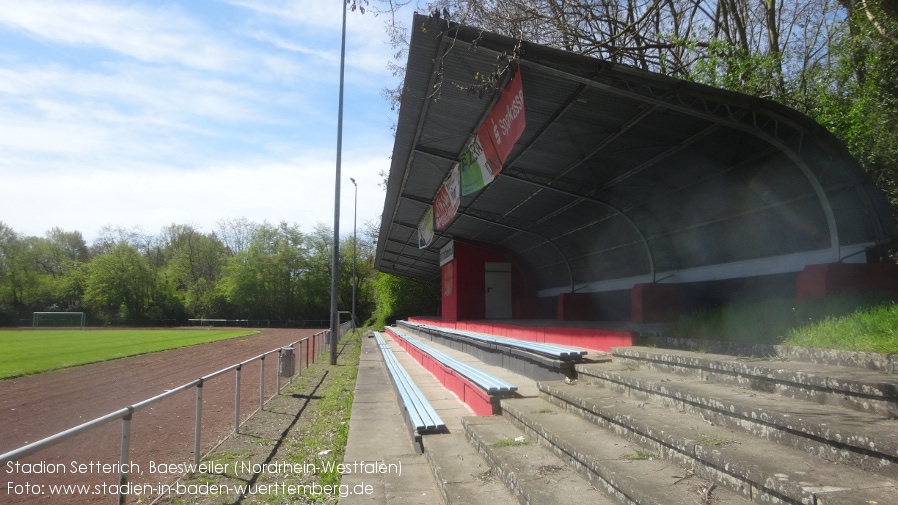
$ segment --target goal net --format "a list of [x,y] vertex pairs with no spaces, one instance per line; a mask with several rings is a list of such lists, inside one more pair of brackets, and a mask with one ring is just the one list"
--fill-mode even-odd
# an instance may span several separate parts
[[50,328],[75,328],[84,329],[86,321],[85,312],[34,312],[33,317],[33,329]]

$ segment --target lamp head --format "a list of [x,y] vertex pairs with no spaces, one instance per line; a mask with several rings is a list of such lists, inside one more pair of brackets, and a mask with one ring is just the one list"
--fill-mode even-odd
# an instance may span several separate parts
[[350,178],[350,180],[355,186],[356,184],[356,182],[354,178]]

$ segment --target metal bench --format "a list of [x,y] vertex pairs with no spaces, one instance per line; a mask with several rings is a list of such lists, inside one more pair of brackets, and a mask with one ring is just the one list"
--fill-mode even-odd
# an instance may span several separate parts
[[573,361],[580,360],[589,351],[556,344],[552,344],[495,336],[482,333],[441,327],[403,321],[402,324],[430,331],[437,331],[466,337],[503,346],[520,349],[544,356],[564,361]]
[[420,341],[408,333],[398,328],[394,327],[390,329],[410,344],[425,353],[429,355],[434,359],[466,378],[489,394],[512,393],[518,389],[516,386],[459,360]]
[[410,431],[416,449],[420,453],[423,449],[420,442],[420,434],[444,431],[446,427],[443,421],[397,359],[392,351],[378,331],[373,333],[383,358],[398,397],[400,399],[403,416]]

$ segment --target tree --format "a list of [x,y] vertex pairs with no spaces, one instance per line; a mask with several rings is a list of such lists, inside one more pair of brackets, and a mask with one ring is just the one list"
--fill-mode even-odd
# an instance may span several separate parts
[[5,319],[8,323],[18,318],[18,313],[23,307],[24,303],[25,291],[33,280],[30,275],[25,254],[26,247],[21,237],[11,228],[0,220],[0,319]]
[[841,0],[841,4],[853,15],[858,14],[864,16],[872,29],[882,38],[894,45],[898,45],[898,0]]
[[107,253],[96,256],[90,264],[86,282],[85,299],[87,305],[108,320],[119,318],[129,320],[141,320],[146,318],[156,292],[155,279],[146,258],[133,246],[123,242],[118,242]]
[[217,221],[217,235],[222,242],[228,249],[231,255],[235,255],[248,249],[259,226],[258,224],[250,221],[244,217],[229,219],[221,219]]
[[235,308],[241,318],[286,320],[303,316],[301,280],[308,270],[305,238],[297,226],[282,222],[278,227],[265,223],[257,227],[249,247],[229,259],[221,284],[222,293]]
[[440,291],[439,282],[434,281],[430,282],[412,278],[396,276],[388,274],[380,274],[375,282],[376,300],[377,306],[372,318],[372,324],[376,327],[382,327],[386,324],[390,324],[397,319],[403,319],[413,315],[431,315],[436,314],[439,301]]
[[841,139],[887,196],[898,218],[898,137],[894,133],[893,123],[898,114],[898,80],[894,79],[898,71],[898,45],[879,35],[879,30],[863,11],[855,11],[849,18],[843,30],[831,46],[833,62],[829,70],[830,80],[819,80],[815,89],[809,113]]
[[205,235],[188,225],[172,225],[163,228],[160,240],[162,255],[165,265],[163,275],[167,282],[171,283],[173,296],[177,297],[186,312],[193,317],[201,317],[205,318],[223,316],[222,311],[225,307],[223,299],[214,287],[222,276],[229,252],[227,248],[214,233]]
[[26,240],[33,265],[35,279],[29,304],[36,310],[56,310],[60,311],[81,310],[85,278],[84,268],[90,260],[88,249],[81,233],[77,231],[67,232],[56,226],[46,233],[44,238],[30,237]]

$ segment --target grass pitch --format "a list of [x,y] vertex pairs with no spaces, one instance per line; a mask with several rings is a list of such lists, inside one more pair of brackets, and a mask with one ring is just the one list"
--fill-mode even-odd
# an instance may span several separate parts
[[251,330],[197,329],[191,330],[24,330],[0,331],[0,380],[20,376],[34,374],[74,366],[222,340],[258,333]]

